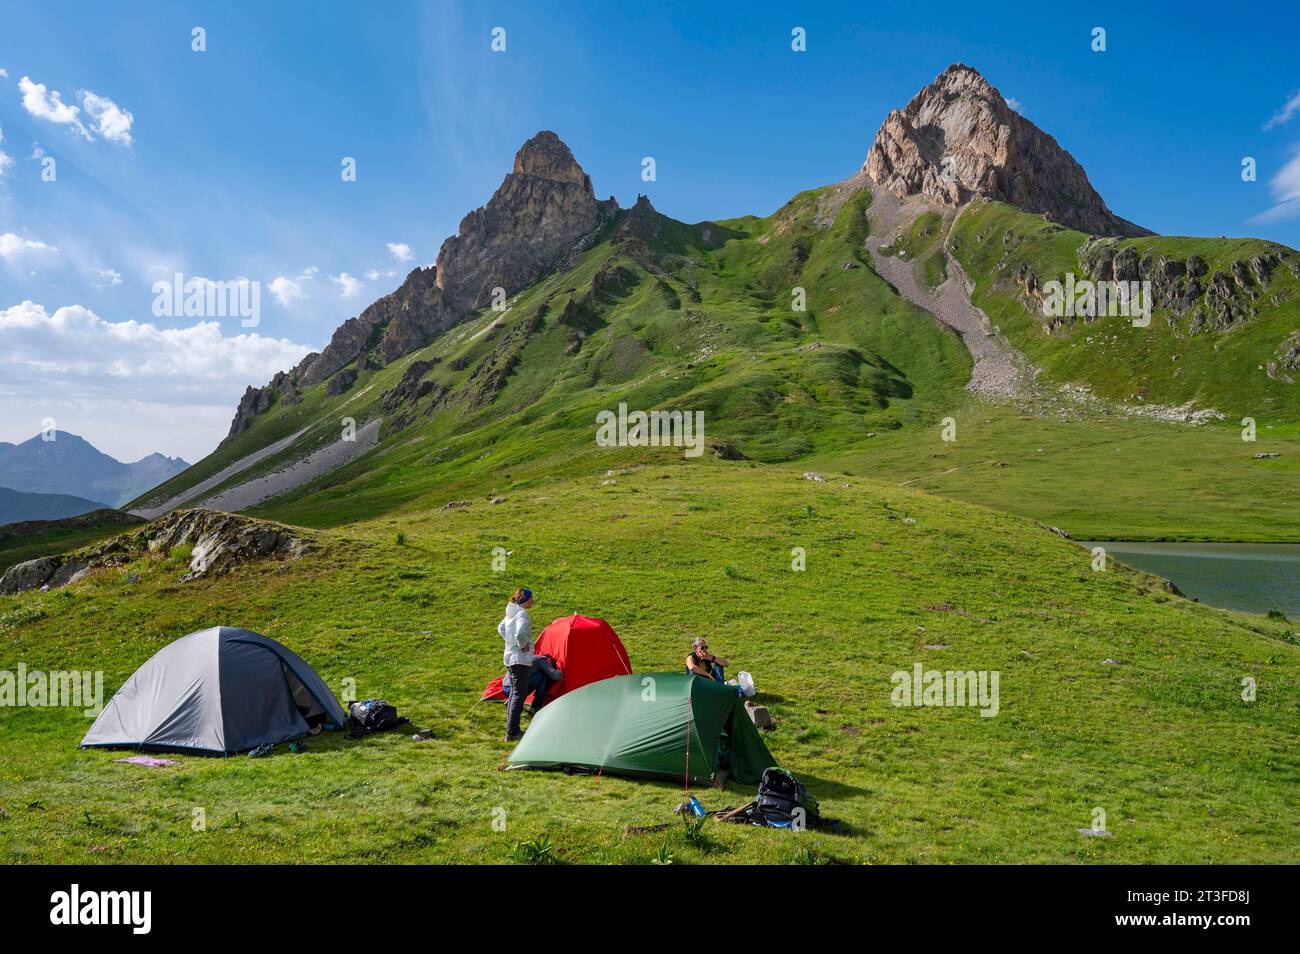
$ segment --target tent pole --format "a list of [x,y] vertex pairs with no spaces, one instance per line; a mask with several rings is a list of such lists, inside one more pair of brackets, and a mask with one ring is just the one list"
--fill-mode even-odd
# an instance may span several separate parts
[[693,715],[692,701],[689,694],[689,686],[688,688],[688,718],[686,730],[685,774],[684,782],[685,792],[689,797],[690,792],[689,779],[689,754],[691,735],[691,730]]

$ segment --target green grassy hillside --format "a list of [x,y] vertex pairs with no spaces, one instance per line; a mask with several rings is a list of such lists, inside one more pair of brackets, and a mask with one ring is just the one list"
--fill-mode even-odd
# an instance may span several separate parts
[[[224,482],[229,486],[271,471],[339,438],[344,419],[384,418],[379,446],[346,466],[260,508],[270,516],[324,527],[379,514],[423,498],[454,499],[574,472],[593,448],[596,413],[617,407],[703,410],[709,442],[763,463],[793,461],[905,484],[1035,517],[1084,538],[1290,540],[1300,538],[1300,516],[1291,504],[1300,455],[1294,418],[1283,414],[1297,388],[1258,372],[1242,382],[1221,369],[1223,347],[1269,347],[1288,321],[1289,303],[1224,335],[1183,336],[1157,312],[1151,328],[1136,329],[1115,318],[1044,333],[1042,322],[1007,289],[1024,289],[1012,276],[1032,264],[1041,281],[1072,266],[1085,237],[999,205],[971,206],[957,220],[950,240],[977,285],[976,300],[1053,381],[1082,380],[1103,396],[1128,404],[1136,395],[1129,344],[1177,347],[1184,356],[1172,369],[1195,369],[1209,384],[1188,391],[1186,370],[1142,387],[1144,402],[1182,402],[1213,388],[1216,408],[1256,403],[1257,442],[1241,442],[1238,418],[1198,427],[1126,418],[1105,406],[995,405],[972,400],[963,390],[971,364],[958,339],[897,295],[870,267],[861,246],[870,226],[870,192],[840,197],[829,187],[800,194],[771,216],[690,226],[662,217],[645,203],[622,214],[583,256],[511,301],[504,315],[487,311],[385,368],[363,370],[347,392],[330,398],[323,382],[296,403],[279,402],[228,445],[148,496],[157,501],[209,477],[250,453],[306,429],[306,438]],[[944,221],[933,214],[918,216],[887,252],[906,255],[930,284],[943,280]],[[1196,245],[1215,271],[1264,246]],[[957,442],[939,441],[939,420],[950,415],[960,423]],[[1274,294],[1291,293],[1284,262],[1272,271]],[[1182,241],[1150,238],[1121,244],[1154,249]],[[803,289],[807,310],[793,310],[795,289]],[[1268,451],[1282,457],[1258,462],[1253,454]],[[1139,347],[1133,361],[1156,361]]]
[[[561,862],[789,862],[1283,862],[1295,858],[1300,648],[1290,626],[1216,611],[1169,595],[1157,582],[1119,567],[1094,573],[1087,552],[1026,520],[859,478],[810,482],[794,469],[663,453],[650,465],[629,470],[574,463],[570,477],[513,488],[494,506],[478,493],[469,507],[442,512],[428,496],[324,534],[325,552],[296,563],[251,564],[224,578],[179,584],[179,560],[146,561],[99,573],[65,590],[0,598],[0,669],[103,669],[109,692],[168,640],[214,623],[251,627],[283,641],[306,657],[335,689],[354,678],[359,696],[383,696],[436,736],[424,744],[397,732],[352,742],[332,734],[312,740],[308,751],[256,760],[189,758],[161,770],[113,763],[122,753],[76,749],[89,720],[68,709],[0,709],[0,855],[6,862],[511,861],[547,838]],[[708,823],[703,842],[689,838],[671,816],[684,791],[678,784],[504,770],[503,709],[474,701],[501,664],[495,625],[508,593],[521,582],[537,589],[537,623],[575,611],[606,617],[621,634],[637,671],[677,669],[694,634],[751,672],[779,724],[767,743],[782,764],[802,777],[847,832],[798,834]],[[891,673],[923,667],[1000,672],[1000,711],[990,719],[969,708],[894,708]],[[735,789],[697,791],[708,808],[741,803],[753,793]],[[1114,838],[1082,838],[1100,806]],[[623,836],[624,826],[667,823],[666,833]],[[1258,701],[1242,702],[1242,678],[1258,681]],[[493,573],[492,548],[509,550],[505,573]],[[792,571],[793,547],[806,550],[806,571]],[[205,811],[206,831],[194,831],[195,809]]]
[[[1282,245],[1253,239],[1222,239],[1157,236],[1101,242],[998,202],[969,205],[957,218],[948,243],[976,287],[973,299],[1016,347],[1043,369],[1047,382],[1083,384],[1103,399],[1130,404],[1184,405],[1215,409],[1235,421],[1247,415],[1262,423],[1295,422],[1300,406],[1300,254]],[[1071,272],[1077,280],[1107,274],[1099,263],[1126,255],[1134,274],[1153,281],[1156,303],[1149,327],[1134,327],[1130,319],[1118,316],[1067,319],[1049,330],[1042,308],[1041,288]]]
[[[807,465],[827,473],[840,472],[878,479],[1035,518],[1081,539],[1289,542],[1300,540],[1300,514],[1295,505],[1296,488],[1300,485],[1300,424],[1260,424],[1254,443],[1242,441],[1241,427],[1226,423],[1195,426],[1074,409],[1064,416],[1049,408],[994,404],[970,397],[955,404],[950,413],[956,428],[956,440],[944,442],[939,422],[915,432],[881,433],[861,447],[808,459]],[[1259,453],[1279,453],[1277,458],[1255,459]]]
[[[659,215],[646,202],[622,214],[594,246],[569,266],[512,299],[502,315],[488,310],[385,368],[361,371],[346,393],[330,398],[323,382],[296,403],[278,402],[240,435],[189,471],[156,489],[136,504],[159,501],[214,475],[248,454],[306,428],[304,439],[224,481],[217,490],[278,469],[311,448],[338,440],[344,418],[384,418],[379,447],[354,463],[273,504],[277,510],[308,518],[293,499],[325,521],[345,496],[347,517],[382,512],[434,489],[492,480],[511,470],[563,473],[567,458],[592,446],[597,413],[626,402],[631,409],[679,409],[704,412],[708,441],[751,460],[776,463],[853,447],[872,433],[926,425],[961,395],[971,363],[960,341],[923,312],[897,297],[862,259],[870,193],[860,192],[829,216],[824,210],[828,189],[801,194],[769,218],[688,226]],[[795,289],[803,290],[804,308],[793,308]]]

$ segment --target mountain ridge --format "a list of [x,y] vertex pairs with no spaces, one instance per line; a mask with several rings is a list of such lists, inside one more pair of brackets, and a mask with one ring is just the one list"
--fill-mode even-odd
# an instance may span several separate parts
[[[434,266],[413,269],[397,290],[371,304],[361,314],[342,323],[322,352],[308,355],[292,370],[278,373],[265,388],[249,387],[241,398],[225,444],[247,428],[254,416],[267,410],[275,400],[299,401],[301,392],[331,377],[356,360],[363,369],[372,363],[385,364],[424,345],[500,295],[507,297],[534,283],[567,251],[594,232],[618,208],[615,199],[597,200],[589,178],[556,133],[544,129],[524,143],[516,154],[512,168],[487,203],[463,216],[457,234],[444,240]],[[336,386],[341,392],[351,383],[341,380]]]
[[[224,446],[278,401],[298,402],[303,392],[328,379],[335,394],[347,390],[355,376],[345,369],[355,361],[357,371],[392,361],[424,345],[490,303],[494,287],[509,297],[534,283],[620,212],[616,199],[596,200],[591,180],[558,134],[544,129],[525,142],[516,153],[512,167],[487,203],[463,216],[456,234],[443,241],[435,265],[412,269],[401,285],[337,327],[323,351],[307,355],[295,368],[277,373],[265,387],[249,386],[238,403]],[[1095,235],[1139,236],[1153,233],[1111,213],[1080,165],[1056,140],[1010,108],[1000,92],[977,70],[957,62],[920,90],[903,109],[891,111],[877,133],[859,172],[900,198],[916,194],[951,208],[978,198],[1001,200]],[[949,138],[964,140],[948,150]]]
[[[1074,414],[1055,389],[1104,381],[1096,392],[1112,411],[1199,422],[1207,406],[1223,412],[1300,405],[1300,389],[1291,388],[1300,347],[1256,320],[1294,307],[1290,282],[1236,281],[1234,296],[1222,297],[1222,277],[1200,288],[1187,276],[1156,285],[1155,327],[1189,324],[1205,380],[1193,390],[1180,375],[1183,351],[1155,335],[1135,336],[1126,320],[1106,338],[1125,353],[1095,362],[1089,321],[1065,328],[1044,319],[1033,292],[1064,266],[1090,276],[1101,251],[1115,277],[1146,277],[1194,260],[1172,253],[1183,239],[1148,235],[1102,237],[974,190],[1009,190],[1028,204],[1062,176],[1076,185],[1099,230],[1114,231],[1133,225],[1113,216],[1073,158],[1036,126],[1015,118],[999,92],[971,68],[954,64],[907,104],[920,126],[968,121],[982,138],[958,164],[955,184],[940,176],[942,161],[924,173],[916,187],[871,176],[871,161],[893,138],[886,118],[862,168],[841,182],[801,192],[772,214],[687,225],[657,211],[646,195],[627,210],[596,198],[589,177],[557,135],[545,130],[526,142],[490,202],[466,215],[433,266],[413,269],[400,287],[339,327],[329,347],[261,388],[249,387],[219,451],[140,502],[152,510],[198,483],[216,494],[272,475],[276,499],[297,499],[357,478],[372,467],[387,473],[409,448],[430,440],[426,466],[479,471],[504,440],[512,462],[528,457],[517,449],[533,445],[538,460],[579,439],[578,416],[619,396],[649,406],[707,409],[716,452],[771,463],[838,448],[868,431],[918,425],[972,382],[972,346],[991,334],[1010,346],[1005,368],[1033,370],[1026,357],[1045,366],[1042,390],[996,385],[987,396],[1000,400],[1044,399],[1051,413]],[[901,269],[910,269],[927,288],[957,296],[986,311],[992,327],[967,330],[956,355],[938,297],[900,293]],[[339,441],[341,416],[375,437],[375,445],[356,443],[329,477],[300,465]],[[1238,354],[1230,367],[1211,360],[1221,344],[1169,309],[1193,298],[1199,290],[1207,327],[1225,331]],[[1192,244],[1241,247],[1245,268],[1264,252],[1255,240],[1202,240]],[[542,440],[514,429],[540,420],[571,430]],[[1049,155],[1037,165],[1023,161],[1015,144],[1042,140]],[[1259,388],[1234,384],[1256,364],[1277,369]],[[535,241],[526,224],[551,218],[559,213],[544,241]],[[1201,251],[1230,277],[1241,270],[1233,261]],[[803,309],[790,301],[794,288],[807,293]],[[1263,355],[1252,340],[1266,332]],[[1266,258],[1293,264],[1294,254]],[[507,294],[494,302],[493,282]]]
[[182,459],[154,453],[133,462],[122,462],[100,451],[81,436],[62,431],[54,431],[48,440],[40,434],[20,443],[0,447],[0,487],[31,494],[59,494],[86,499],[97,507],[116,507],[187,469],[191,465]]
[[0,527],[20,522],[58,520],[81,515],[106,508],[106,504],[73,495],[25,492],[0,486]]

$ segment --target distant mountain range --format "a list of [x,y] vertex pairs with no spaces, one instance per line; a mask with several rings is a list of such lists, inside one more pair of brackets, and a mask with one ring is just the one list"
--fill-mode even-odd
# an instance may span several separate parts
[[106,508],[106,504],[80,497],[62,494],[25,493],[0,486],[0,525],[36,520],[56,520],[79,515]]
[[186,461],[155,453],[135,462],[124,463],[100,451],[80,436],[58,430],[48,440],[39,435],[19,444],[0,442],[0,524],[33,519],[54,519],[76,515],[109,506],[116,507],[190,467]]

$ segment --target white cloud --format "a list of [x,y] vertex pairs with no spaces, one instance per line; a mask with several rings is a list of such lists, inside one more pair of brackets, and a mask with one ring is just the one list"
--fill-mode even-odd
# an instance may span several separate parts
[[394,258],[400,262],[409,262],[413,257],[413,252],[410,245],[403,243],[395,243],[389,242],[386,246]]
[[58,253],[58,248],[40,241],[23,238],[13,233],[0,234],[0,257],[7,262],[13,263],[31,253]]
[[392,269],[386,269],[382,270],[372,268],[365,273],[366,279],[372,283],[382,278],[388,278],[395,277],[400,273],[396,270]]
[[7,78],[9,74],[6,69],[0,67],[0,78]]
[[100,268],[93,270],[101,281],[95,283],[97,287],[108,287],[120,285],[124,282],[121,274],[112,268]]
[[[113,100],[89,90],[80,90],[76,92],[82,107],[63,102],[60,91],[48,89],[44,84],[35,83],[26,75],[19,80],[23,107],[34,117],[67,127],[89,141],[94,141],[97,134],[105,140],[126,146],[132,145],[131,131],[134,120],[132,112],[118,106]],[[90,126],[82,122],[83,109]]]
[[[0,148],[0,180],[4,179],[7,169],[14,164],[14,159]],[[0,127],[0,146],[4,141],[3,129]]]
[[33,150],[30,159],[40,159],[46,155],[44,148],[40,146],[39,142],[33,141]]
[[287,308],[296,300],[302,300],[307,297],[299,282],[284,276],[278,276],[268,285],[273,296],[280,305]]
[[354,297],[358,295],[362,289],[363,284],[360,280],[346,272],[341,272],[340,274],[330,276],[330,280],[336,284],[339,288],[341,297],[348,298]]
[[1016,97],[1008,97],[1006,100],[1008,106],[1015,112],[1023,114],[1023,105]]
[[19,88],[22,94],[22,103],[27,112],[34,117],[70,127],[89,141],[94,138],[79,119],[80,111],[78,107],[63,102],[60,93],[56,90],[48,90],[44,84],[35,83],[26,75],[19,80]]
[[1264,224],[1292,219],[1300,215],[1300,147],[1297,148],[1293,156],[1270,181],[1270,189],[1275,204],[1272,208],[1249,219],[1250,224]]
[[42,305],[27,301],[0,311],[0,334],[6,345],[0,352],[0,421],[24,439],[37,432],[41,416],[55,417],[60,428],[81,434],[101,448],[129,459],[159,450],[197,460],[223,437],[240,394],[248,384],[263,384],[279,371],[293,366],[313,349],[301,344],[251,333],[224,335],[218,322],[207,321],[174,329],[137,321],[108,322],[79,304],[63,307],[49,314]]
[[319,269],[313,265],[295,276],[278,275],[267,285],[272,295],[282,308],[290,308],[294,302],[308,298],[308,294],[304,286],[313,279]]
[[93,123],[93,129],[108,141],[127,146],[132,145],[131,129],[134,119],[133,114],[129,111],[121,108],[109,98],[101,96],[88,90],[78,92],[86,115]]
[[7,347],[2,360],[12,366],[75,377],[120,380],[170,379],[200,381],[219,381],[233,376],[243,382],[268,380],[274,373],[294,364],[312,350],[306,346],[253,333],[223,336],[219,323],[213,320],[171,329],[140,321],[107,322],[82,305],[65,306],[49,314],[43,306],[26,300],[0,312],[0,330],[5,336]]
[[1264,131],[1287,123],[1300,109],[1300,89],[1292,94],[1283,107],[1268,120],[1263,127]]

